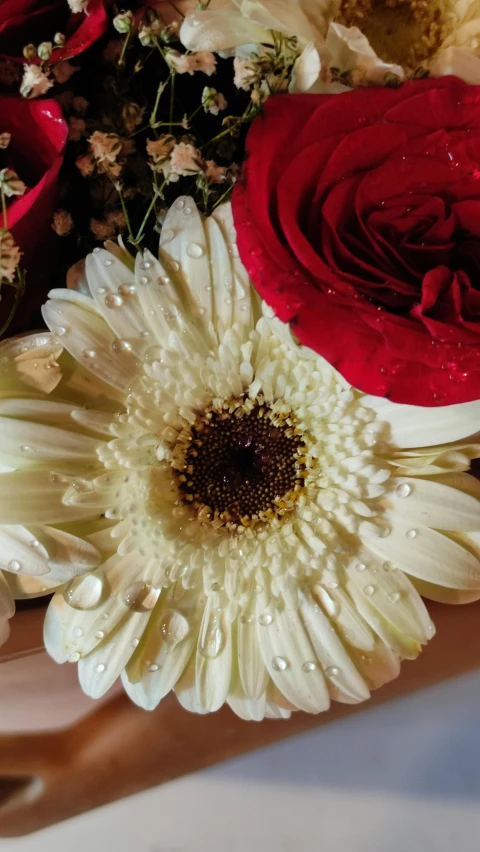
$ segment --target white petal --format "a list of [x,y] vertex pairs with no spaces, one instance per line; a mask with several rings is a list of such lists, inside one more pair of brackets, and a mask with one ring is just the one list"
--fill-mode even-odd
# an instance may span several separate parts
[[76,360],[104,382],[120,390],[125,390],[136,370],[135,359],[131,353],[123,351],[114,351],[112,345],[117,338],[103,319],[94,311],[73,303],[59,300],[49,300],[43,308],[43,314],[46,324],[53,328],[60,326],[67,328],[61,342]]
[[257,700],[264,694],[269,678],[262,656],[257,636],[256,620],[253,607],[248,607],[238,620],[237,625],[237,646],[239,674],[245,697],[249,700]]
[[480,84],[480,58],[474,52],[455,47],[450,47],[439,52],[435,60],[429,67],[429,73],[431,77],[435,77],[448,76],[452,75],[459,78],[465,82],[472,85]]
[[99,445],[99,439],[88,437],[80,433],[58,428],[54,426],[20,420],[9,417],[1,417],[0,422],[0,457],[7,463],[16,463],[16,467],[29,467],[35,465],[40,465],[46,462],[63,468],[90,465],[97,461],[96,449]]
[[[417,522],[435,529],[462,531],[480,530],[480,501],[474,497],[468,494],[435,480],[425,479],[410,479],[406,477],[398,479],[392,479],[393,490],[382,499],[382,503],[388,511],[392,511],[405,522],[409,522],[413,526]],[[403,488],[410,488],[410,494],[406,497],[397,496],[397,491],[401,494]],[[480,493],[480,485],[471,477],[473,487]],[[443,481],[448,482],[448,478]]]
[[[143,341],[141,335],[147,328],[146,321],[140,306],[136,289],[138,284],[135,273],[108,251],[102,250],[89,254],[86,260],[86,271],[89,287],[98,309],[118,339],[127,340],[135,352],[143,350]],[[119,307],[109,307],[113,299],[121,302]]]
[[321,68],[321,59],[316,46],[309,42],[295,62],[292,73],[292,79],[289,88],[289,93],[301,93],[308,92],[315,84],[320,76]]
[[387,561],[406,573],[435,584],[462,590],[480,589],[480,560],[450,537],[417,523],[413,526],[394,514],[388,519],[392,532],[384,539],[370,531],[367,525],[361,527],[361,537],[364,545],[376,555],[380,561]]
[[189,14],[185,17],[180,30],[180,40],[190,51],[211,51],[216,52],[230,49],[238,45],[247,44],[273,43],[272,32],[245,19],[240,12],[217,10]]
[[24,527],[19,525],[0,526],[0,568],[15,573],[24,574],[32,576],[40,576],[48,573],[50,569],[48,563],[48,553],[46,549],[30,531]]
[[433,408],[394,403],[384,398],[369,396],[365,396],[361,398],[361,405],[374,410],[380,420],[389,424],[392,444],[400,448],[429,447],[460,440],[476,433],[480,422],[480,400],[476,401]]
[[330,702],[328,691],[323,674],[318,666],[307,674],[303,669],[304,664],[317,661],[316,654],[298,612],[290,609],[276,612],[272,622],[265,626],[263,614],[267,605],[266,595],[262,594],[258,596],[257,615],[257,634],[265,665],[273,681],[284,696],[297,708],[313,714],[328,709]]
[[64,505],[62,499],[68,485],[64,477],[51,473],[46,470],[29,470],[0,474],[0,524],[55,524],[92,516],[91,510]]
[[232,646],[231,625],[222,613],[216,614],[212,596],[207,601],[204,611],[199,633],[196,657],[196,669],[195,673],[197,696],[199,703],[206,711],[211,712],[217,710],[224,704],[229,690],[232,668]]
[[122,678],[125,690],[135,703],[148,710],[154,709],[165,695],[173,689],[180,678],[191,655],[197,639],[200,611],[197,590],[190,590],[183,593],[173,586],[164,596],[163,603],[151,620],[138,651],[127,666]]
[[78,672],[80,684],[84,692],[92,698],[102,697],[110,688],[119,676],[133,653],[132,642],[141,636],[150,616],[150,612],[135,612],[129,614],[112,635],[98,645],[96,649],[87,656],[81,659],[78,664]]

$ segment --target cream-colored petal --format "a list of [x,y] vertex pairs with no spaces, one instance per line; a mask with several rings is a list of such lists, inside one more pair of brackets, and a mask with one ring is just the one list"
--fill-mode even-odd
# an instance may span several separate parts
[[186,16],[180,29],[180,39],[184,46],[192,51],[225,51],[240,45],[249,44],[273,44],[272,32],[244,18],[240,12],[223,10],[207,11],[195,12]]
[[[388,512],[394,512],[396,516],[413,526],[417,521],[434,529],[465,531],[480,530],[480,500],[462,491],[436,480],[403,477],[392,480],[393,488],[381,501]],[[480,484],[471,477],[473,489],[480,495]]]
[[93,516],[91,510],[65,505],[62,500],[69,482],[64,476],[44,470],[24,470],[0,474],[0,524],[55,524]]
[[432,408],[394,403],[385,398],[369,396],[363,396],[361,400],[362,405],[375,411],[379,419],[389,425],[391,443],[398,448],[409,448],[438,445],[460,440],[475,434],[478,430],[480,419],[480,400],[442,407]]

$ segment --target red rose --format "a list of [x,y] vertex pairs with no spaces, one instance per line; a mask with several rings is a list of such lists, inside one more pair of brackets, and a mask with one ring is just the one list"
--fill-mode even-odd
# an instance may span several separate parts
[[22,52],[25,46],[32,43],[36,46],[45,41],[52,42],[56,33],[61,32],[66,38],[64,46],[54,50],[51,61],[56,62],[72,58],[86,49],[103,34],[107,26],[107,17],[103,0],[90,0],[86,13],[72,14],[67,0],[4,0],[0,2],[0,56],[24,62]]
[[480,88],[449,77],[436,80],[407,82],[400,89],[361,89],[340,96],[282,95],[270,99],[248,135],[245,175],[234,191],[233,208],[240,254],[261,295],[284,321],[290,321],[299,340],[325,357],[357,388],[401,402],[429,406],[461,402],[480,398]]
[[[1,152],[6,158],[4,165],[14,170],[26,185],[26,192],[12,201],[7,210],[7,226],[22,252],[21,267],[27,271],[27,295],[24,300],[32,311],[40,306],[45,297],[51,265],[52,243],[55,239],[51,226],[52,216],[57,201],[58,179],[59,170],[63,160],[63,151],[67,136],[67,129],[59,104],[53,100],[25,100],[12,97],[0,97],[0,133],[11,133],[11,141],[8,148]],[[4,288],[1,294],[5,298],[9,288]],[[0,227],[4,227],[3,217],[0,213]],[[6,308],[2,308],[1,326]]]

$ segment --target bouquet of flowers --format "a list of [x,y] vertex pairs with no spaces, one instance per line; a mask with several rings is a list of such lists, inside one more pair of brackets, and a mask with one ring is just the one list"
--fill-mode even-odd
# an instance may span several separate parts
[[100,698],[119,677],[133,702],[152,710],[171,689],[185,708],[205,714],[227,704],[244,719],[285,718],[296,708],[317,714],[335,700],[355,704],[399,674],[401,660],[415,658],[435,633],[427,601],[461,604],[480,599],[480,486],[471,469],[480,452],[480,1],[472,0],[276,0],[113,2],[106,0],[7,0],[0,8],[0,278],[2,283],[0,365],[0,633],[5,641],[15,600],[51,595],[45,618],[44,642],[54,661],[77,664],[82,689]]

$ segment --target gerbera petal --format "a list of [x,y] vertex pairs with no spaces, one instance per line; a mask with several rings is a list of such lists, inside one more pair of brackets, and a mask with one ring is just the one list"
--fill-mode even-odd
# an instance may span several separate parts
[[80,660],[78,666],[79,681],[84,693],[93,698],[102,697],[110,688],[120,675],[132,654],[132,643],[141,637],[151,613],[134,612],[121,623],[116,631],[114,636],[110,636],[85,657]]
[[408,574],[431,583],[462,590],[477,590],[480,597],[480,562],[477,557],[448,537],[417,522],[414,526],[394,514],[389,519],[391,530],[386,539],[374,534],[364,524],[361,534],[363,544],[382,561],[386,561]]
[[478,430],[478,425],[480,421],[480,400],[476,401],[440,407],[432,408],[394,403],[385,398],[365,396],[362,399],[362,405],[376,412],[380,420],[386,422],[389,426],[391,443],[395,446],[401,448],[410,448],[450,443],[475,434]]
[[124,390],[135,373],[135,360],[132,353],[121,348],[114,351],[116,336],[104,320],[91,310],[69,302],[63,302],[57,299],[49,301],[43,308],[43,315],[46,323],[52,330],[59,327],[66,328],[61,342],[74,358],[87,369],[103,381],[117,389]]
[[238,686],[234,692],[230,692],[227,698],[227,702],[235,714],[246,721],[262,721],[265,717],[267,709],[266,693],[264,692],[262,695],[255,699],[248,698]]
[[66,505],[62,502],[69,480],[63,475],[40,469],[17,471],[1,474],[0,485],[0,524],[56,524],[87,517],[92,517],[92,510]]
[[[266,624],[262,614],[266,610],[267,600],[261,593],[258,597],[258,609],[257,635],[264,662],[272,680],[284,696],[296,707],[307,712],[317,713],[328,708],[330,701],[327,687],[324,676],[319,666],[316,654],[298,611],[290,609],[277,612],[272,621]],[[309,667],[313,661],[315,667]]]
[[207,600],[199,632],[196,659],[196,669],[195,673],[197,696],[198,702],[208,713],[218,709],[224,704],[229,690],[232,668],[232,626],[222,613],[216,613],[212,597]]
[[229,10],[216,10],[214,11],[204,11],[199,14],[193,13],[186,16],[180,30],[180,38],[185,47],[192,51],[205,50],[217,52],[227,50],[239,45],[250,44],[273,43],[272,32],[245,19],[240,12]]
[[136,352],[141,352],[144,345],[144,339],[140,336],[147,328],[146,321],[139,303],[137,293],[137,282],[135,274],[127,265],[123,263],[110,252],[100,248],[87,257],[86,266],[86,272],[89,288],[99,311],[119,340],[124,341]]
[[257,629],[254,604],[250,604],[243,612],[237,623],[237,649],[239,674],[244,693],[246,699],[251,700],[259,699],[265,692],[269,677],[262,655],[257,636]]
[[59,466],[63,469],[74,469],[80,466],[88,466],[97,460],[96,451],[100,439],[95,439],[82,434],[53,426],[25,421],[10,417],[0,417],[0,457],[4,463],[13,464],[19,468],[36,466],[48,463]]
[[[400,478],[392,491],[382,500],[388,512],[394,509],[396,516],[413,525],[418,520],[423,524],[436,529],[466,531],[480,530],[480,501],[475,497],[463,492],[456,487],[449,487],[447,478],[442,482],[435,480]],[[480,497],[480,484],[471,477],[472,481],[472,491],[476,490]],[[408,500],[401,496],[408,493]]]

